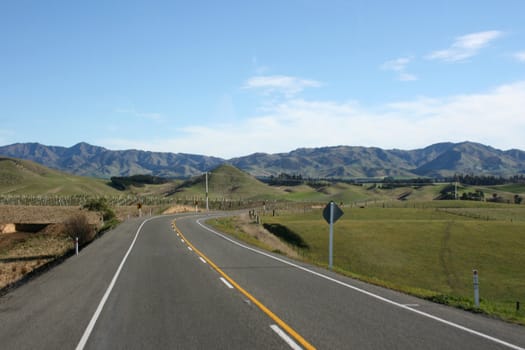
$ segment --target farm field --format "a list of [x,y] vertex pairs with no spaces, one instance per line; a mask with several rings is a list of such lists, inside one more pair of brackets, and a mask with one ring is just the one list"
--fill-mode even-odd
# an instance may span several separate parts
[[[334,270],[357,278],[429,299],[468,309],[475,309],[473,303],[472,269],[478,269],[480,278],[481,310],[486,313],[525,324],[525,313],[522,308],[516,312],[516,302],[525,303],[525,229],[525,206],[463,201],[434,201],[403,207],[383,207],[377,203],[377,207],[346,207],[344,216],[334,225]],[[282,225],[302,238],[309,248],[296,248],[297,253],[305,260],[323,266],[328,266],[328,225],[322,217],[321,208],[301,213],[287,213],[282,211],[276,216],[267,215],[262,217],[262,223]]]

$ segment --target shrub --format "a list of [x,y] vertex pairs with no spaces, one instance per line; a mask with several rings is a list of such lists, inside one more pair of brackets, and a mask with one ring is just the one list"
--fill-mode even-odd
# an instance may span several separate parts
[[89,242],[92,241],[96,233],[93,226],[89,222],[87,218],[84,214],[77,214],[67,219],[64,224],[65,228],[65,233],[74,240],[78,237],[80,246],[84,245]]
[[113,219],[116,216],[114,212],[110,207],[107,202],[105,198],[99,198],[97,199],[92,199],[86,203],[83,207],[83,208],[88,210],[91,211],[95,211],[100,212],[103,216],[104,221]]

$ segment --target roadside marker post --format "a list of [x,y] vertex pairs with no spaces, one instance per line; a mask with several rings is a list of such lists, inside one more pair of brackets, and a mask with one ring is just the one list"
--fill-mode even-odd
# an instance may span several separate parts
[[79,253],[79,239],[77,236],[75,239],[75,254],[78,255]]
[[474,302],[476,307],[479,308],[479,280],[478,271],[474,269],[473,272],[473,278],[474,296]]
[[331,200],[324,209],[323,214],[324,219],[329,223],[329,269],[333,269],[333,224],[345,213]]

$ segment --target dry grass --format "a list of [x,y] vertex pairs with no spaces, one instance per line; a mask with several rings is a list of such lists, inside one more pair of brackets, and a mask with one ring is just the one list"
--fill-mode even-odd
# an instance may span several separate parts
[[37,224],[62,223],[68,218],[80,212],[84,213],[88,217],[90,224],[96,224],[100,222],[100,214],[83,210],[77,206],[24,206],[4,205],[0,205],[0,224],[20,223]]
[[[64,254],[74,247],[74,243],[65,233],[64,222],[71,217],[82,215],[91,226],[99,225],[100,221],[100,214],[83,210],[79,207],[55,206],[13,206],[1,205],[0,211],[0,289],[20,279],[26,274]],[[48,226],[38,232],[16,232],[16,224],[43,224]]]
[[182,205],[174,205],[176,206],[171,206],[171,207],[163,211],[162,214],[173,214],[178,213],[193,212],[195,211],[195,207],[194,206]]
[[65,235],[61,235],[45,233],[15,233],[13,234],[5,234],[3,238],[10,238],[9,236],[17,237],[6,244],[4,244],[0,250],[0,289],[20,279],[26,274],[41,266],[62,255],[73,248],[73,241]]
[[247,213],[236,217],[230,217],[211,220],[209,222],[215,227],[219,228],[221,231],[229,233],[239,238],[264,249],[280,253],[295,259],[299,258],[297,251],[274,235],[267,231],[262,225],[254,224]]

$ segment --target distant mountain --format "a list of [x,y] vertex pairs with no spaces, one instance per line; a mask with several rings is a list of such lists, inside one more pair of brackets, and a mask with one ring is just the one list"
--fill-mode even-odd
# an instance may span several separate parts
[[149,174],[166,177],[187,177],[201,173],[224,163],[224,159],[213,157],[176,153],[170,153],[152,152],[135,150],[113,151],[100,147],[90,145],[86,143],[80,143],[69,148],[43,145],[36,143],[18,143],[0,148],[0,154],[9,157],[31,160],[51,168],[78,175],[105,178],[109,178],[113,176],[128,176],[138,174]]
[[211,170],[222,164],[230,164],[255,176],[274,176],[282,173],[299,174],[305,177],[337,178],[394,177],[412,177],[419,176],[442,177],[452,176],[456,173],[483,175],[506,176],[525,174],[525,152],[517,149],[502,151],[489,146],[471,142],[460,143],[440,143],[416,150],[385,150],[380,148],[343,146],[316,148],[301,148],[288,153],[271,154],[259,153],[228,160],[215,157],[178,153],[168,153],[133,150],[114,151],[84,143],[80,143],[70,148],[47,146],[36,143],[21,143],[0,147],[0,155],[31,160],[52,168],[79,175],[107,178],[114,176],[128,176],[136,174],[148,174],[167,177],[187,177]]
[[460,143],[441,143],[432,145],[422,149],[408,151],[402,150],[385,150],[378,148],[355,147],[345,146],[303,149],[299,149],[289,153],[273,154],[265,154],[259,153],[248,156],[230,160],[231,164],[256,176],[264,176],[273,175],[283,172],[299,174],[308,177],[346,178],[365,177],[411,177],[418,176],[443,177],[452,176],[456,173],[469,174],[503,176],[510,176],[525,173],[525,152],[518,150],[501,151],[488,146],[470,142]]

